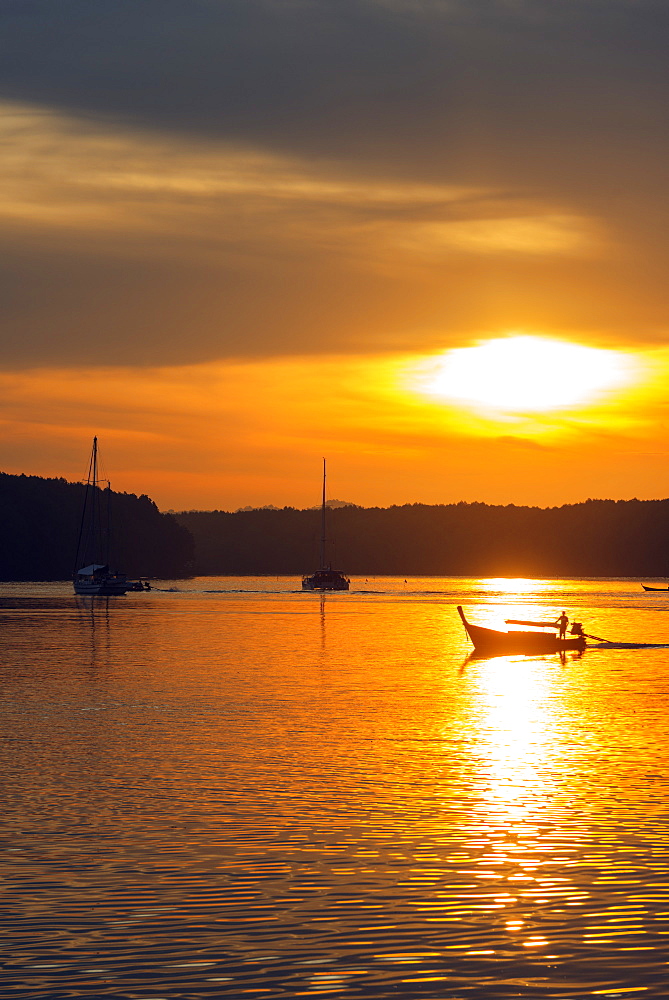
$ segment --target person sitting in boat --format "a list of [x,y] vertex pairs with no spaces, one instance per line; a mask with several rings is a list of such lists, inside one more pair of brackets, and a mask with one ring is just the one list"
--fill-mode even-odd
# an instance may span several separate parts
[[560,617],[557,620],[556,625],[559,629],[559,639],[563,641],[566,637],[566,633],[569,620],[564,610],[563,610]]

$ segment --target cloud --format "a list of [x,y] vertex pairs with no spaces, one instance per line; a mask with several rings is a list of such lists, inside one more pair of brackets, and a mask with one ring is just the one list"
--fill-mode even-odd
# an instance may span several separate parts
[[441,174],[447,157],[450,171],[471,170],[468,153],[486,150],[499,162],[480,161],[479,172],[499,168],[504,157],[517,166],[529,156],[532,170],[564,140],[560,159],[587,169],[598,136],[650,138],[653,125],[661,126],[654,139],[664,145],[662,88],[667,84],[664,44],[669,12],[659,0],[586,0],[562,5],[549,0],[437,0],[427,3],[362,0],[148,0],[100,0],[93,6],[86,0],[9,0],[3,5],[0,92],[7,97],[97,116],[309,155],[384,162],[389,174],[409,168]]
[[437,0],[409,3],[390,0],[145,0],[140,4],[123,0],[7,0],[0,14],[0,96],[5,98],[0,130],[3,153],[0,205],[4,357],[7,364],[182,364],[219,358],[342,351],[370,353],[461,344],[473,333],[522,327],[554,331],[589,330],[591,338],[663,340],[666,335],[666,208],[663,167],[666,157],[666,5],[650,0],[570,3]]
[[[9,153],[0,164],[0,240],[6,262],[2,278],[5,364],[177,364],[233,356],[349,351],[356,353],[438,346],[488,322],[483,258],[494,257],[497,276],[511,276],[515,265],[505,257],[579,258],[602,242],[599,223],[571,217],[534,199],[512,198],[481,188],[397,178],[371,179],[332,163],[317,164],[232,144],[115,128],[26,105],[10,104],[0,108],[0,140]],[[519,321],[517,304],[508,319]]]

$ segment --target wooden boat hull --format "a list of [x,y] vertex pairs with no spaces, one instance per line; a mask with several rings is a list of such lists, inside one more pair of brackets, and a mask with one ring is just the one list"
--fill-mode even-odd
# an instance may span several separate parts
[[504,654],[548,654],[570,650],[581,651],[586,648],[586,642],[583,636],[561,639],[557,636],[538,632],[516,631],[503,632],[474,625],[467,620],[461,607],[457,608],[468,636],[477,652]]
[[669,587],[654,587],[650,586],[642,585],[644,591],[663,592],[669,592]]

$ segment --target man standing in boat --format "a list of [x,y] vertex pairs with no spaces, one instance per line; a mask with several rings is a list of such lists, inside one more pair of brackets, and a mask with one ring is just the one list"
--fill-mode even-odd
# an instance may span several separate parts
[[566,636],[566,633],[569,620],[564,610],[563,610],[560,617],[557,620],[556,624],[559,629],[559,639],[564,640]]

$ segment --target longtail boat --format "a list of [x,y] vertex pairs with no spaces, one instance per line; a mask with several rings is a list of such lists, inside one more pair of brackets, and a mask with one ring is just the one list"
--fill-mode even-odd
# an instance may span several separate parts
[[[472,624],[467,619],[461,606],[456,606],[467,634],[477,652],[486,652],[492,654],[547,654],[571,650],[582,651],[586,648],[586,637],[579,623],[573,623],[571,629],[572,637],[560,639],[559,634],[550,634],[538,631],[499,631]],[[506,624],[516,624],[538,628],[550,628],[557,631],[559,625],[554,622],[531,622],[507,620]]]
[[644,591],[665,592],[669,592],[669,587],[656,587],[644,585],[642,584]]

